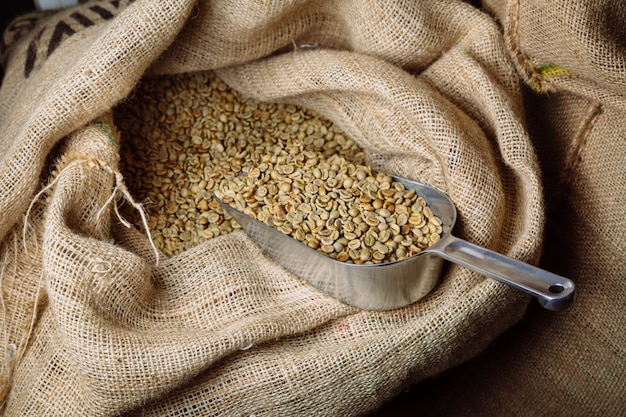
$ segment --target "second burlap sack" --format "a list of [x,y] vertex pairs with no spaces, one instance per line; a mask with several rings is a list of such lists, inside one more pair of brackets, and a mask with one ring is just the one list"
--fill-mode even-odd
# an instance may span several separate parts
[[377,408],[409,383],[433,376],[474,356],[523,315],[529,298],[514,290],[460,267],[450,266],[430,296],[406,308],[384,312],[359,311],[314,290],[265,257],[242,231],[214,239],[173,257],[156,259],[144,231],[125,228],[114,211],[116,204],[135,203],[118,168],[120,139],[113,119],[101,116],[130,94],[141,77],[214,69],[234,89],[257,100],[293,103],[314,110],[334,122],[365,149],[372,167],[439,186],[452,197],[460,214],[458,235],[523,261],[535,262],[540,255],[544,218],[539,170],[533,148],[526,131],[520,86],[498,27],[487,15],[458,0],[435,3],[352,1],[247,2],[137,1],[90,2],[38,20],[12,37],[4,56],[6,74],[0,92],[0,192],[4,346],[8,358],[3,364],[3,408],[6,415],[358,415]]
[[[419,416],[485,416],[618,417],[626,415],[626,268],[626,141],[626,49],[623,42],[626,29],[626,10],[621,0],[585,2],[554,1],[486,1],[501,22],[517,67],[530,88],[526,98],[531,136],[538,150],[545,175],[546,202],[549,207],[543,266],[573,279],[577,286],[577,298],[569,310],[556,314],[535,309],[519,324],[477,359],[444,377],[414,388],[413,394],[418,396],[421,390],[437,391]],[[392,404],[399,407],[402,401],[411,404],[418,400],[408,395]],[[400,415],[417,415],[412,411]]]

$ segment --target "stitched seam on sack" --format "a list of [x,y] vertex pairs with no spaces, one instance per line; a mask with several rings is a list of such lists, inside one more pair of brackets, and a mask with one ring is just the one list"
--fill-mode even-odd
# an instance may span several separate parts
[[579,329],[584,329],[586,334],[591,334],[594,338],[596,343],[599,341],[604,344],[604,348],[608,349],[616,357],[620,359],[626,358],[626,356],[620,342],[615,335],[613,337],[607,336],[607,333],[597,330],[596,327],[599,323],[582,314],[572,314],[573,319],[579,324]]
[[545,79],[541,72],[537,71],[530,57],[522,49],[519,39],[520,5],[521,0],[512,1],[507,14],[508,18],[505,27],[504,39],[512,59],[515,65],[522,76],[535,92],[549,91],[549,86],[545,84]]
[[595,123],[603,112],[603,106],[599,103],[593,103],[590,107],[589,112],[582,126],[579,134],[573,141],[572,150],[566,158],[564,168],[561,179],[561,184],[567,186],[571,183],[573,175],[576,171],[578,166],[582,160],[582,156],[589,142],[589,138]]
[[589,142],[589,137],[596,121],[602,113],[603,109],[600,103],[595,103],[591,102],[588,106],[587,114],[580,128],[578,133],[571,142],[570,150],[565,157],[563,164],[563,168],[560,172],[554,198],[555,207],[559,207],[557,212],[563,213],[566,211],[568,191],[572,182],[577,169],[582,160],[582,156]]

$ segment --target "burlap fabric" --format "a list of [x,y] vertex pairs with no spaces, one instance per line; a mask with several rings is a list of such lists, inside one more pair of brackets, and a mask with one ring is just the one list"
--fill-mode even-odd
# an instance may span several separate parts
[[555,2],[527,1],[493,2],[489,5],[500,19],[517,68],[533,91],[526,99],[531,136],[538,150],[544,173],[548,209],[545,251],[542,263],[548,268],[572,278],[577,283],[577,298],[572,308],[556,315],[533,309],[524,320],[477,359],[439,379],[414,387],[411,393],[389,405],[381,413],[404,408],[404,404],[420,402],[420,391],[438,392],[427,400],[419,415],[456,416],[618,416],[626,416],[626,298],[626,168],[626,100],[624,96],[626,81],[626,9],[621,1],[572,2],[563,0]]
[[357,415],[376,409],[409,383],[432,376],[472,358],[523,315],[529,298],[507,287],[460,267],[448,267],[432,294],[410,307],[386,312],[359,311],[314,290],[262,255],[243,232],[224,236],[157,263],[144,231],[125,227],[115,210],[118,204],[134,204],[118,169],[120,138],[107,112],[132,92],[141,77],[213,69],[236,90],[257,99],[301,104],[332,120],[367,151],[369,163],[377,169],[434,184],[450,194],[460,214],[458,234],[471,241],[525,261],[537,262],[541,251],[544,217],[539,167],[527,130],[519,79],[498,26],[488,15],[461,1],[420,2],[330,1],[108,1],[92,2],[32,21],[5,35],[3,52],[5,75],[0,93],[0,221],[3,343],[6,355],[2,367],[2,403],[4,415]]

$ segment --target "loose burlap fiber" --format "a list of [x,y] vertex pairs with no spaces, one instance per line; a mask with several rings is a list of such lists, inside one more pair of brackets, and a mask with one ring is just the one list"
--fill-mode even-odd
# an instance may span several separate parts
[[356,415],[374,410],[410,383],[432,376],[472,358],[523,316],[529,299],[521,293],[460,267],[449,266],[431,295],[409,307],[385,312],[361,311],[347,306],[310,287],[264,256],[242,231],[219,237],[170,258],[154,255],[145,231],[126,227],[115,207],[135,203],[118,169],[120,138],[108,111],[131,94],[140,78],[211,69],[238,91],[255,99],[300,104],[333,121],[365,149],[372,167],[439,186],[453,198],[459,212],[458,236],[530,263],[540,259],[544,218],[539,166],[524,122],[525,116],[519,78],[510,60],[501,31],[488,15],[463,2],[363,1],[133,1],[89,2],[31,22],[24,30],[12,32],[3,55],[5,75],[0,93],[0,221],[3,344],[7,358],[2,364],[2,406],[5,415]]
[[[533,309],[523,321],[477,359],[426,386],[414,386],[415,396],[421,389],[438,390],[419,415],[456,416],[550,416],[577,417],[626,416],[626,207],[626,100],[624,96],[626,81],[626,9],[622,1],[575,2],[567,1],[545,2],[533,1],[491,2],[490,6],[501,21],[517,66],[530,87],[545,94],[529,93],[526,99],[531,136],[538,150],[544,173],[548,209],[545,251],[542,263],[549,269],[572,278],[577,284],[577,299],[570,310],[555,315]],[[402,401],[418,401],[407,395]]]

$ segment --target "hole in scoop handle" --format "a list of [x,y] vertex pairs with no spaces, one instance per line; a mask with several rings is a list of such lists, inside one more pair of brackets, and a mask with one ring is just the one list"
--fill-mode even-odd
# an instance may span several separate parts
[[541,305],[548,310],[559,311],[570,306],[573,300],[575,286],[571,280],[525,263],[521,262],[447,234],[442,240],[444,241],[435,252],[441,257],[526,292],[536,297]]

